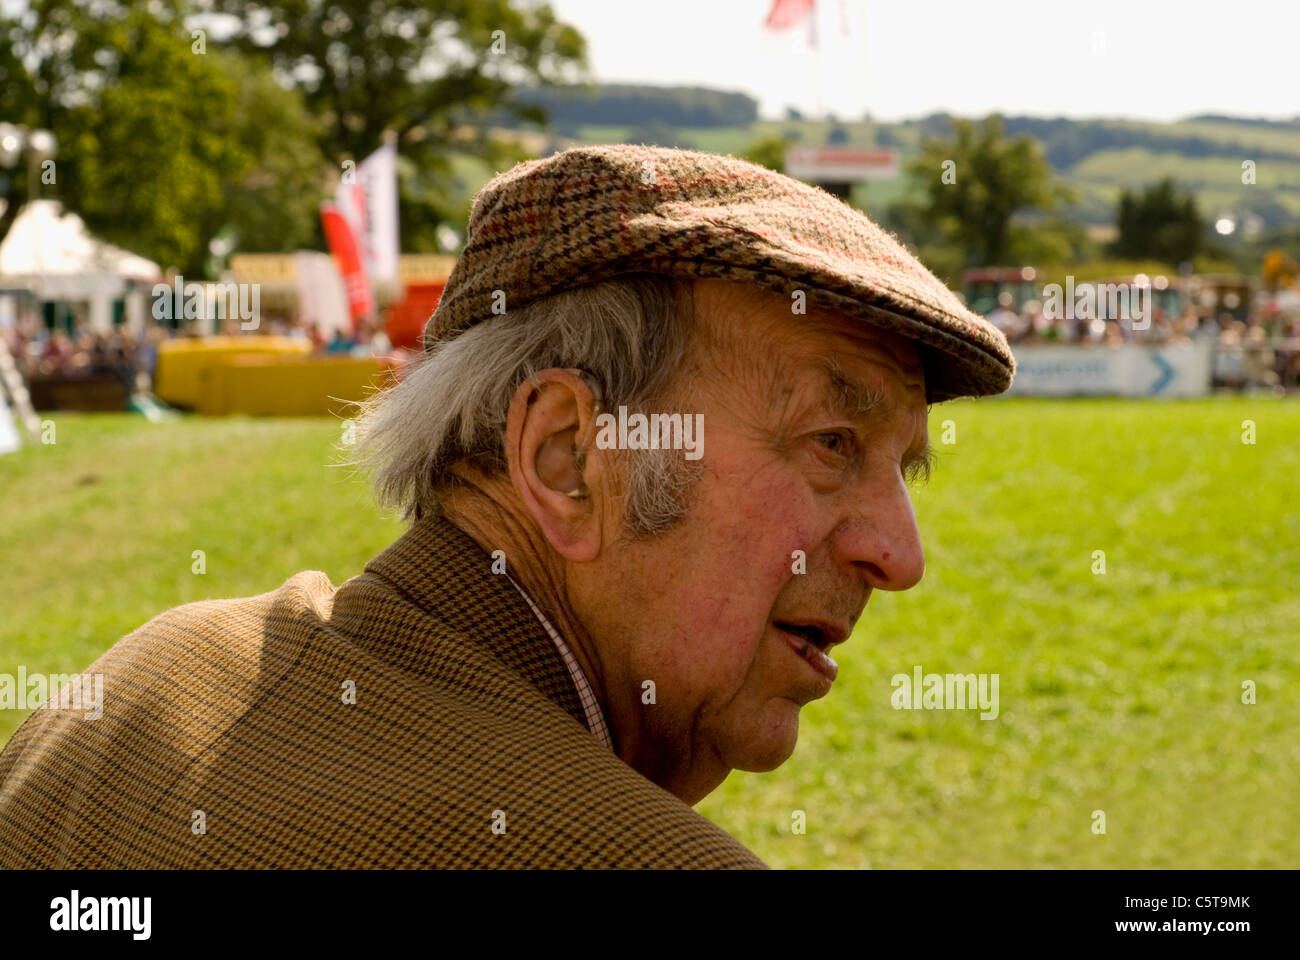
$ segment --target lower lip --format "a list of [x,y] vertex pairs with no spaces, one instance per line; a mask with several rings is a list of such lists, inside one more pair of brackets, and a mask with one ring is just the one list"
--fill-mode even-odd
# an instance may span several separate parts
[[830,684],[836,679],[838,672],[838,666],[835,661],[813,644],[802,637],[791,633],[777,626],[776,631],[784,638],[794,652]]

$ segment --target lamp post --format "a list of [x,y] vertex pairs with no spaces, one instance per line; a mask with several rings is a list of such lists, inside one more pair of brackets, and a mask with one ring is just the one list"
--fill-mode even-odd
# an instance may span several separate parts
[[44,129],[30,129],[24,126],[0,122],[0,166],[10,170],[16,167],[22,155],[26,153],[28,161],[28,201],[35,199],[38,192],[39,179],[37,171],[42,161],[53,158],[57,152],[57,140],[53,133]]
[[57,152],[57,140],[51,131],[41,129],[28,131],[26,141],[29,176],[29,202],[37,198],[39,180],[37,172],[43,161],[53,159]]

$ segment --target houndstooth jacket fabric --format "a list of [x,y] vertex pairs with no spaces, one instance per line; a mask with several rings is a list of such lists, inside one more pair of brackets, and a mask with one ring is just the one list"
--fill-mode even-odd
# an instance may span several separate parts
[[0,868],[757,868],[765,865],[736,840],[629,767],[588,732],[578,697],[560,654],[508,578],[491,573],[491,557],[446,519],[423,518],[356,576],[335,588],[321,571],[301,572],[261,597],[194,602],[163,613],[118,642],[85,672],[104,675],[103,716],[64,709],[35,709],[0,754]]

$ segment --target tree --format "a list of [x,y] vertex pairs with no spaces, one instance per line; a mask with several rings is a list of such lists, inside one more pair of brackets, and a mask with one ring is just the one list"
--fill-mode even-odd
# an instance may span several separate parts
[[[86,0],[48,0],[0,21],[0,115],[17,116],[25,125],[50,128],[60,142],[53,184],[41,185],[42,193],[82,216],[93,233],[191,276],[201,276],[211,239],[220,231],[232,232],[258,249],[292,249],[312,239],[324,182],[323,159],[316,145],[314,128],[299,95],[275,84],[266,65],[248,62],[234,52],[209,49],[185,28],[180,4],[113,6]],[[6,232],[27,196],[25,178],[15,177],[5,188],[0,230]]]
[[1024,243],[1012,218],[1019,211],[1036,210],[1048,215],[1068,193],[1053,183],[1048,165],[1035,142],[1029,137],[1004,138],[1001,117],[992,114],[979,125],[957,117],[951,119],[952,137],[927,137],[919,154],[907,163],[907,173],[914,184],[920,184],[921,201],[909,200],[895,205],[890,212],[891,224],[920,244],[941,243],[958,249],[961,261],[970,266],[1006,264],[1015,247]]
[[1133,259],[1151,258],[1175,265],[1190,260],[1204,249],[1204,230],[1195,199],[1191,192],[1181,192],[1171,178],[1166,178],[1136,194],[1126,189],[1121,192],[1117,213],[1118,236],[1112,250],[1117,256]]
[[741,158],[761,165],[779,173],[784,172],[787,143],[783,137],[772,136],[757,140],[746,146],[741,154]]
[[1295,260],[1279,248],[1272,248],[1265,255],[1261,263],[1261,273],[1267,290],[1273,292],[1291,287],[1300,273],[1300,267]]
[[524,156],[516,145],[494,135],[483,120],[505,111],[523,121],[545,122],[546,111],[516,96],[522,86],[573,82],[584,65],[585,43],[575,29],[557,20],[547,4],[518,5],[507,0],[210,0],[215,9],[238,18],[231,42],[247,54],[269,58],[278,73],[302,93],[313,114],[321,120],[318,146],[337,164],[348,158],[359,161],[380,146],[387,131],[397,134],[403,241],[417,248],[428,245],[438,223],[463,228],[463,211],[454,199],[462,194],[453,155],[473,156],[492,169],[504,168]]

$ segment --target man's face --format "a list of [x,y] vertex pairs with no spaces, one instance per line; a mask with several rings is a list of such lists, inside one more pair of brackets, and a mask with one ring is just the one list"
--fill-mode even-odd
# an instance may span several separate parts
[[[703,472],[689,493],[687,515],[669,531],[650,538],[611,541],[572,583],[574,610],[600,651],[606,692],[625,708],[612,711],[624,758],[690,803],[707,794],[733,769],[769,770],[788,759],[797,741],[799,707],[830,692],[835,669],[824,653],[847,637],[875,589],[906,590],[922,579],[924,558],[905,478],[928,453],[923,369],[912,342],[812,308],[794,316],[789,298],[722,280],[696,283],[696,315],[711,343],[695,351],[687,401],[662,413],[703,414]],[[643,703],[646,680],[654,682],[654,704]]]

